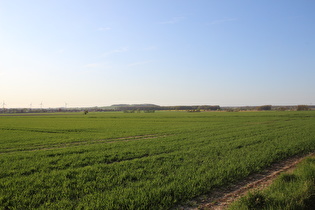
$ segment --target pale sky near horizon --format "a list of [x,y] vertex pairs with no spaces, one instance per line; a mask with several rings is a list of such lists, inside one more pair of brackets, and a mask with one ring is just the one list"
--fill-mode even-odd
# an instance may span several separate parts
[[114,104],[131,104],[150,103],[160,105],[211,105],[230,106],[263,105],[267,104],[278,105],[315,104],[315,1],[309,0],[149,0],[0,0],[0,104],[5,103],[6,108],[23,107],[49,107],[64,107],[66,102],[68,107],[97,106],[106,106]]

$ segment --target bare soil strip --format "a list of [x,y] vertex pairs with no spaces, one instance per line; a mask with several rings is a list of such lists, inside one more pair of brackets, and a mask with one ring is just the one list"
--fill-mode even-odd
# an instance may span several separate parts
[[294,156],[285,160],[274,164],[269,167],[262,172],[251,175],[245,179],[233,185],[214,190],[211,194],[201,196],[189,202],[191,206],[180,206],[175,209],[188,210],[194,210],[198,209],[207,210],[219,210],[226,209],[231,203],[247,193],[251,190],[260,190],[270,185],[272,182],[280,173],[291,170],[300,162],[306,157],[314,155],[315,153],[311,153],[306,155],[300,155]]
[[111,143],[125,142],[130,141],[142,140],[147,139],[152,139],[165,137],[170,135],[162,135],[152,134],[148,134],[146,135],[131,136],[125,137],[115,138],[107,139],[91,140],[87,141],[83,141],[71,142],[62,144],[50,145],[50,147],[42,147],[26,149],[11,149],[11,148],[6,151],[4,151],[0,152],[0,154],[4,153],[8,153],[20,151],[22,152],[27,151],[35,151],[46,150],[50,150],[75,146],[79,146],[89,144]]

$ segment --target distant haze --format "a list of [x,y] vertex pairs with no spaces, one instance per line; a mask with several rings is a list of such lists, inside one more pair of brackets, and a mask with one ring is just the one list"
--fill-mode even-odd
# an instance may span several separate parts
[[305,0],[294,1],[280,0],[276,1],[266,0],[249,1],[245,0],[224,1],[220,0],[131,0],[64,0],[9,0],[0,2],[0,108],[29,107],[36,108],[63,107],[108,106],[115,104],[156,104],[164,106],[187,105],[218,105],[222,106],[277,105],[315,104],[315,1]]

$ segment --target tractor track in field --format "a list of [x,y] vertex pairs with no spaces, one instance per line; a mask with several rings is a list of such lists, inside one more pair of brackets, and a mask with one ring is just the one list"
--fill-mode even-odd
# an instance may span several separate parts
[[227,187],[217,188],[211,193],[207,195],[203,195],[198,197],[193,200],[189,201],[187,205],[184,204],[176,207],[175,209],[180,210],[195,210],[199,209],[204,210],[222,210],[226,209],[231,203],[243,196],[252,190],[261,190],[269,186],[275,178],[283,172],[289,171],[294,169],[297,164],[307,157],[315,155],[315,152],[304,155],[298,155],[294,156],[282,161],[273,164],[262,172],[253,174],[242,180],[234,184]]
[[148,134],[146,135],[142,135],[123,137],[116,138],[102,139],[97,140],[79,141],[66,143],[60,144],[53,144],[49,146],[51,147],[43,147],[24,149],[14,149],[10,148],[6,150],[1,151],[0,154],[3,154],[17,152],[22,152],[39,151],[50,150],[69,147],[85,145],[100,144],[105,143],[109,144],[122,142],[135,141],[140,140],[151,139],[162,138],[171,135],[161,134],[163,135],[152,134]]

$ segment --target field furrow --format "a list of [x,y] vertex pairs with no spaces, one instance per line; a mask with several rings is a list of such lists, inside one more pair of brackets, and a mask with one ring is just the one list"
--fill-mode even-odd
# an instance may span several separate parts
[[74,141],[69,143],[61,144],[53,144],[48,146],[50,147],[45,147],[45,145],[40,145],[39,147],[31,148],[6,148],[1,150],[0,154],[3,153],[21,152],[26,151],[32,151],[47,150],[51,150],[60,148],[75,147],[79,146],[95,144],[110,143],[114,143],[130,141],[134,141],[146,139],[151,139],[162,138],[168,135],[161,135],[147,134],[149,135],[136,136],[132,136],[116,138],[106,139],[93,140],[85,141]]

